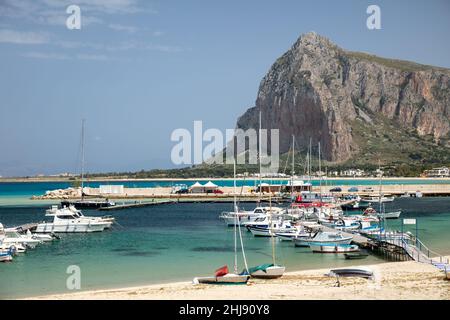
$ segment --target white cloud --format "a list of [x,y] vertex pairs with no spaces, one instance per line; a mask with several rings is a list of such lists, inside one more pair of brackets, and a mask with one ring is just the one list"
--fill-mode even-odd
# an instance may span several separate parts
[[150,44],[148,45],[144,48],[148,50],[157,51],[171,53],[175,53],[184,51],[183,47],[166,45],[156,44]]
[[66,60],[70,59],[70,57],[66,55],[54,53],[33,52],[32,52],[29,52],[22,54],[22,56],[27,58],[42,59],[61,60]]
[[2,29],[4,30],[0,30],[0,43],[24,44],[43,44],[49,42],[49,35],[45,33],[35,32],[28,32],[11,30],[7,29]]
[[111,60],[111,58],[105,55],[93,54],[77,54],[76,57],[78,59],[83,60],[87,60],[104,61]]
[[110,24],[108,27],[116,31],[124,31],[129,33],[133,33],[137,31],[138,30],[137,27],[132,26],[128,26],[117,24]]

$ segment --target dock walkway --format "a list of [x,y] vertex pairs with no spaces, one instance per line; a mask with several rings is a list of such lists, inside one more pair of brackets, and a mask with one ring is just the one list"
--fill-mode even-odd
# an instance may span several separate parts
[[97,210],[104,211],[121,210],[123,209],[136,208],[152,206],[174,203],[176,201],[170,200],[164,200],[162,201],[153,201],[126,203],[125,203],[118,205],[107,207],[102,207]]

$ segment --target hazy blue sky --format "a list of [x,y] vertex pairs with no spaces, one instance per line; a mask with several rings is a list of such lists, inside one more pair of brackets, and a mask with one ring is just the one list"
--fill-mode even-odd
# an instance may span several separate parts
[[[260,81],[273,62],[292,45],[302,33],[313,31],[328,37],[341,47],[450,68],[450,1],[363,1],[274,1],[249,0],[245,1],[181,0],[177,1],[99,0],[0,0],[0,175],[7,176],[46,173],[73,172],[78,170],[81,119],[86,118],[87,167],[89,171],[116,171],[171,167],[170,150],[174,144],[170,140],[170,133],[177,128],[192,128],[194,120],[203,120],[206,128],[234,128],[236,118],[254,103]],[[82,9],[82,30],[68,30],[65,25],[66,6],[77,3]],[[382,30],[369,31],[366,27],[366,9],[369,4],[379,4],[382,15]]]

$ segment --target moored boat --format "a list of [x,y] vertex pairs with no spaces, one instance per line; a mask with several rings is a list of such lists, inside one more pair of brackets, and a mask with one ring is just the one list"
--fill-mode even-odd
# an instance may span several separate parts
[[353,253],[344,253],[344,255],[345,259],[350,260],[364,259],[368,257],[369,255],[364,253],[358,252],[360,253],[357,252]]
[[313,242],[309,244],[311,250],[316,253],[340,253],[357,252],[361,249],[356,245],[346,244],[341,244],[319,243],[315,243]]
[[47,211],[46,216],[54,217],[52,222],[47,222],[39,223],[36,228],[35,233],[75,233],[82,232],[80,233],[98,232],[103,231],[111,225],[111,222],[91,219],[85,217],[81,217],[71,210],[64,208],[53,210],[54,208],[50,209],[52,210]]
[[329,243],[344,244],[350,244],[354,236],[346,236],[339,232],[325,232],[319,231],[311,237],[307,238],[300,238],[294,240],[295,246],[302,247],[309,247],[311,243],[320,243],[325,244]]

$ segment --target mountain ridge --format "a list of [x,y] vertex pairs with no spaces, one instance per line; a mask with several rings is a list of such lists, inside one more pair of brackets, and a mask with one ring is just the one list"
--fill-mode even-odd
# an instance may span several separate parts
[[[258,128],[258,110],[262,110],[262,127],[268,129],[280,129],[280,153],[286,153],[290,147],[291,135],[296,136],[298,150],[306,150],[311,138],[314,145],[321,141],[323,157],[330,163],[344,163],[350,161],[365,163],[372,163],[380,157],[385,164],[409,163],[412,153],[415,162],[428,161],[427,153],[439,154],[444,162],[450,160],[450,69],[426,65],[404,60],[384,58],[362,52],[348,51],[339,47],[327,38],[311,32],[299,37],[287,52],[278,58],[261,81],[255,105],[237,119],[236,129]],[[401,147],[393,148],[397,144],[396,139],[405,141]],[[383,141],[387,146],[380,145]]]

